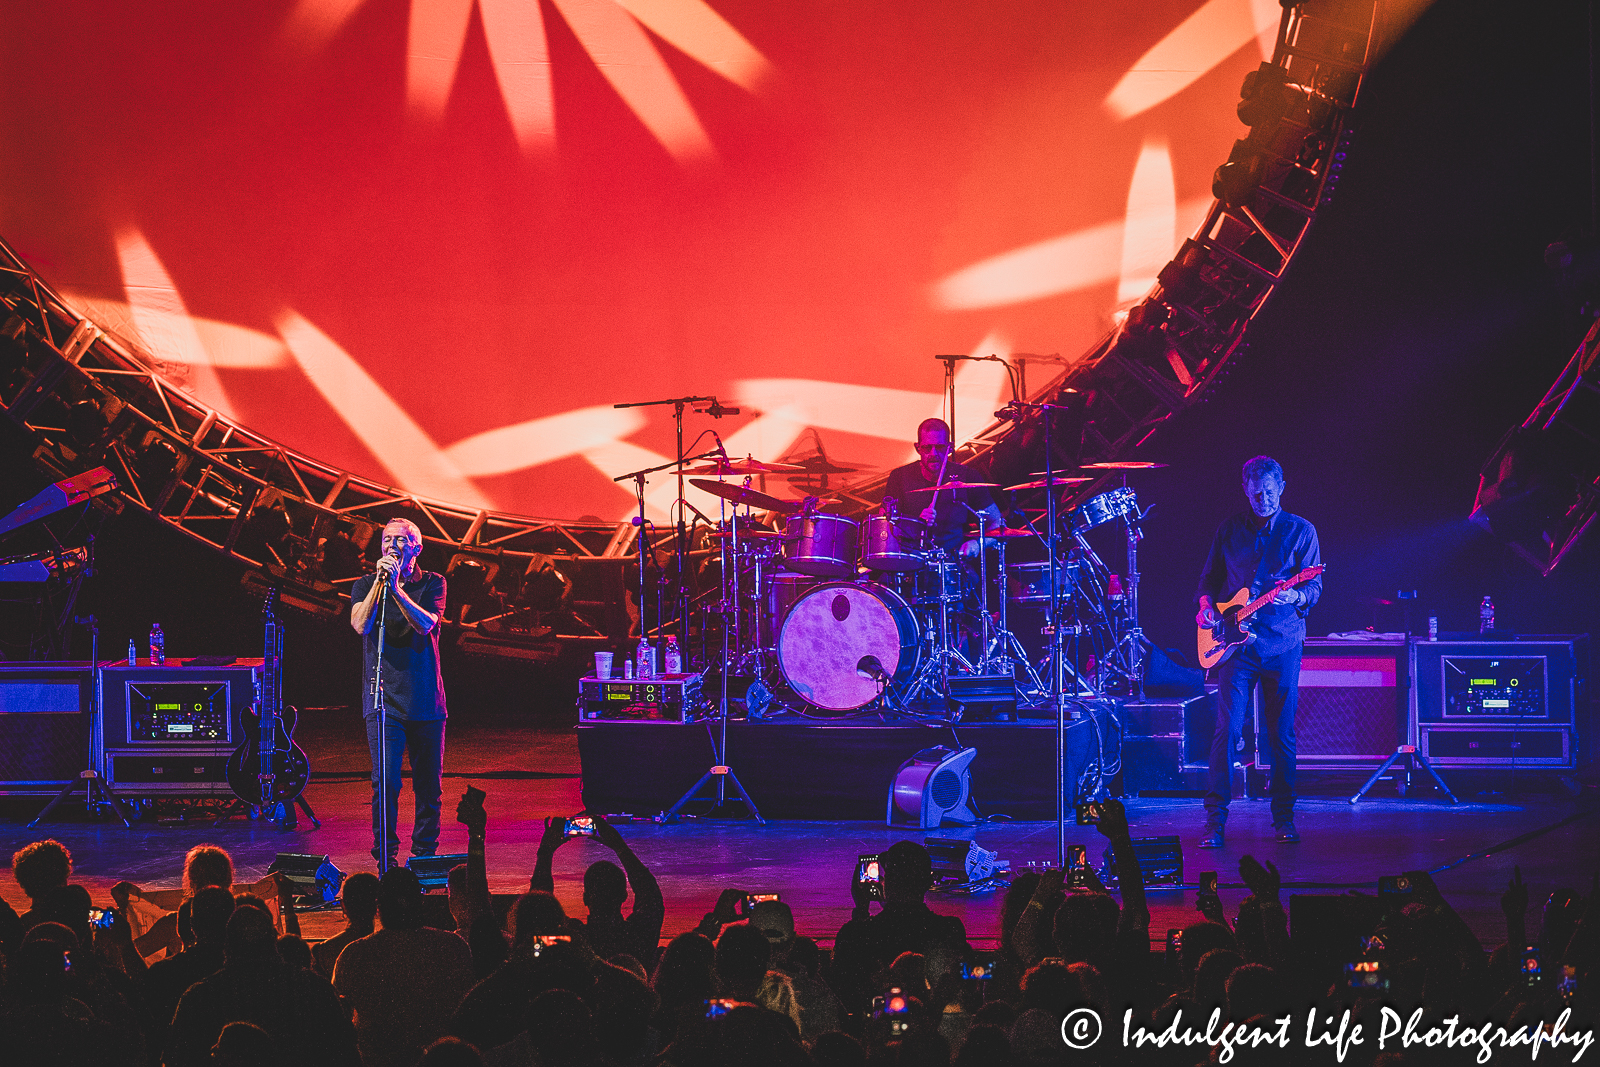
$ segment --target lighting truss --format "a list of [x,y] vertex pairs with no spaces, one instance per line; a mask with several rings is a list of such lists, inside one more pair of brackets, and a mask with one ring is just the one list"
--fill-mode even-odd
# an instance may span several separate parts
[[[407,517],[422,529],[426,550],[445,561],[464,554],[519,576],[536,557],[558,558],[571,570],[605,563],[614,568],[634,554],[636,530],[631,524],[568,522],[466,508],[365,480],[252,432],[177,389],[150,361],[81,317],[0,240],[0,404],[12,425],[27,434],[35,464],[58,479],[102,464],[118,475],[119,491],[96,502],[106,508],[134,507],[251,569],[246,583],[279,587],[287,606],[329,615],[346,610],[350,582],[370,568],[368,549],[384,522]],[[457,618],[452,627],[473,631],[479,622]],[[595,639],[590,627],[586,633],[549,635]]]
[[[1381,50],[1379,4],[1373,0],[1309,0],[1284,9],[1272,60],[1246,76],[1237,113],[1251,131],[1237,142],[1213,180],[1216,199],[1201,225],[1158,276],[1158,283],[1105,338],[1029,398],[1070,408],[1050,415],[1065,424],[1054,436],[1070,453],[1057,458],[1058,466],[1128,458],[1169,419],[1198,403],[1245,347],[1248,328],[1279,285],[1340,180],[1352,138],[1351,119],[1365,75]],[[1021,479],[1039,465],[1042,435],[1037,414],[1017,421],[992,423],[957,452],[963,462],[986,459],[992,477]],[[845,497],[864,509],[877,501],[885,478],[850,486]],[[1113,471],[1075,490],[1074,502],[1101,492],[1118,473]]]

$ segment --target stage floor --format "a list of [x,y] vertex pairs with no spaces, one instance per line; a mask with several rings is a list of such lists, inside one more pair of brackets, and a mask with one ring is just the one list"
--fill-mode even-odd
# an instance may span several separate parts
[[[1204,818],[1199,800],[1142,798],[1127,801],[1135,838],[1177,834],[1183,839],[1186,878],[1193,883],[1201,870],[1218,870],[1230,915],[1243,895],[1236,864],[1245,852],[1278,865],[1289,893],[1373,892],[1379,875],[1436,868],[1578,815],[1582,816],[1533,839],[1437,875],[1438,884],[1488,947],[1506,940],[1498,900],[1516,864],[1531,887],[1530,933],[1537,934],[1541,901],[1556,886],[1585,887],[1600,851],[1600,817],[1593,817],[1593,799],[1567,800],[1544,795],[1468,797],[1456,808],[1430,798],[1402,801],[1380,795],[1354,806],[1343,796],[1303,798],[1296,816],[1304,841],[1291,845],[1274,842],[1265,801],[1235,803],[1226,850],[1215,854],[1194,848]],[[209,819],[134,824],[85,820],[80,803],[57,808],[61,817],[30,832],[25,825],[43,801],[8,797],[0,824],[0,851],[6,857],[30,840],[53,836],[73,850],[78,880],[101,902],[120,878],[148,886],[178,884],[184,851],[200,842],[216,842],[232,851],[242,882],[261,876],[278,852],[328,854],[343,871],[370,870],[367,759],[361,724],[348,709],[305,713],[299,735],[318,775],[305,793],[324,825],[287,834],[240,818],[215,828]],[[666,937],[693,927],[725,887],[780,892],[795,911],[799,931],[827,944],[850,911],[849,878],[857,856],[924,833],[886,828],[874,822],[751,822],[689,819],[673,825],[626,822],[621,831],[657,876],[667,901]],[[533,868],[544,815],[570,815],[581,808],[578,747],[572,728],[457,714],[447,738],[445,824],[440,851],[464,851],[466,833],[453,820],[454,801],[469,782],[489,792],[489,881],[494,892],[520,892]],[[970,837],[1018,867],[1027,862],[1054,861],[1057,831],[1053,822],[1019,821],[940,831],[941,836]],[[962,916],[974,941],[995,938],[1000,893],[929,897],[935,910]],[[556,863],[556,891],[571,912],[582,915],[581,878],[585,865],[610,853],[597,843],[576,842],[563,846]],[[1152,891],[1153,933],[1196,920],[1192,891]],[[340,926],[337,911],[306,916],[307,937],[326,937]],[[1086,845],[1097,863],[1105,844],[1095,830],[1068,825],[1067,840]],[[0,894],[20,908],[27,906],[13,878],[0,879]],[[407,839],[410,802],[402,796],[400,833]],[[683,767],[685,790],[706,768]]]

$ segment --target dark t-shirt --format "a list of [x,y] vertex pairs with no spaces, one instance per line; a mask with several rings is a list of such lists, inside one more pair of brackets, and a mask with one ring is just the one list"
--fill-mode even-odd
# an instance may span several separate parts
[[[385,705],[389,716],[400,721],[436,721],[447,717],[445,692],[439,666],[439,626],[428,634],[417,633],[392,595],[385,592],[385,635],[382,676]],[[442,616],[446,600],[446,585],[443,575],[418,569],[411,580],[401,582],[401,588],[413,602],[434,616]],[[371,701],[371,686],[376,660],[378,623],[374,617],[372,629],[363,639],[363,711],[368,717],[376,713]],[[369,594],[376,576],[371,573],[355,580],[350,593],[357,604]]]
[[[1210,596],[1219,603],[1232,598],[1240,589],[1248,587],[1253,598],[1302,569],[1322,563],[1315,526],[1303,518],[1280,510],[1269,528],[1262,528],[1260,519],[1248,510],[1226,519],[1217,530],[1196,593]],[[1254,648],[1262,656],[1276,656],[1304,642],[1306,631],[1305,616],[1319,599],[1322,585],[1320,576],[1297,587],[1306,599],[1301,605],[1269,604],[1254,615],[1251,623],[1259,636]]]
[[[938,495],[933,536],[934,544],[954,554],[967,537],[967,526],[976,519],[968,508],[980,511],[995,502],[990,489],[942,490]],[[885,485],[884,499],[897,499],[899,514],[905,518],[919,519],[921,513],[933,500],[934,494],[927,489],[938,483],[924,476],[919,463],[915,462],[891,470]],[[983,472],[952,460],[946,467],[944,482],[957,480],[972,482],[988,480]]]

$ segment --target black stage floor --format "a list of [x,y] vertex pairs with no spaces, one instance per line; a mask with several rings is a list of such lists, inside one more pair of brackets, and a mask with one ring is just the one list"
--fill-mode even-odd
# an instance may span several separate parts
[[[1456,808],[1430,798],[1401,801],[1381,788],[1376,796],[1354,807],[1341,795],[1303,798],[1296,818],[1305,840],[1294,846],[1273,841],[1266,802],[1238,801],[1224,852],[1208,853],[1193,849],[1203,818],[1199,800],[1138,798],[1127,802],[1136,837],[1180,834],[1190,881],[1203,869],[1219,870],[1230,912],[1243,895],[1236,864],[1245,852],[1277,863],[1289,893],[1373,892],[1377,877],[1417,868],[1433,870],[1488,849],[1494,852],[1441,872],[1436,881],[1488,946],[1506,939],[1497,899],[1518,864],[1538,903],[1555,886],[1585,886],[1600,860],[1600,823],[1591,794],[1573,800],[1547,794],[1468,796]],[[209,819],[136,823],[133,829],[83,818],[81,805],[63,805],[61,818],[30,832],[25,825],[42,804],[34,798],[8,798],[0,803],[0,849],[5,856],[28,841],[52,835],[73,849],[78,879],[102,902],[110,885],[122,878],[145,885],[175,885],[185,850],[202,841],[230,848],[244,881],[261,875],[278,852],[326,853],[345,871],[370,869],[364,736],[353,711],[329,710],[307,713],[299,734],[318,774],[305,794],[324,821],[321,829],[287,833],[239,819],[214,829]],[[795,910],[799,930],[827,943],[849,914],[849,877],[857,855],[924,833],[884,828],[880,817],[873,821],[775,820],[763,828],[748,821],[686,820],[675,824],[625,823],[622,831],[660,880],[667,900],[667,936],[691,927],[726,887],[780,892]],[[465,832],[450,821],[453,799],[469,781],[488,791],[490,880],[496,892],[518,892],[533,867],[544,815],[576,813],[581,807],[578,732],[506,717],[487,719],[456,715],[447,741],[446,822],[442,851],[464,850]],[[970,837],[1016,866],[1055,858],[1057,829],[1051,820],[996,821],[940,835]],[[582,869],[607,851],[591,841],[565,845],[557,860],[557,894],[580,915]],[[1000,895],[935,898],[935,909],[963,916],[975,940],[995,937]],[[1155,932],[1194,920],[1193,892],[1164,890],[1151,893]],[[703,731],[695,757],[686,763],[654,751],[658,775],[681,791],[693,784],[709,762]],[[753,744],[739,766],[759,805],[759,783],[778,769],[757,767]],[[1104,844],[1092,828],[1067,827],[1068,838],[1099,856]],[[307,936],[325,936],[339,926],[334,912],[308,918]],[[1048,784],[1017,781],[1007,787],[1047,799]],[[14,880],[3,878],[0,893],[16,904],[22,898]],[[767,762],[797,759],[779,747],[759,757]],[[1548,827],[1554,828],[1508,848],[1500,845]],[[411,821],[402,798],[402,839]],[[1053,745],[1039,754],[1046,768]]]

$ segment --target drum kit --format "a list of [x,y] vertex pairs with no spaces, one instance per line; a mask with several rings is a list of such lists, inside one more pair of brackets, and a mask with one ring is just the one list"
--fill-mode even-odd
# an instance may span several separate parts
[[[1054,537],[1042,516],[1020,526],[970,530],[972,542],[958,558],[935,544],[927,522],[902,515],[894,499],[858,518],[829,513],[820,498],[786,499],[751,486],[756,478],[793,472],[799,465],[720,459],[684,469],[690,484],[723,502],[723,513],[705,536],[721,563],[718,584],[699,599],[701,634],[721,630],[726,642],[725,675],[751,679],[745,699],[751,717],[765,717],[783,710],[819,718],[861,713],[960,718],[960,705],[950,699],[952,677],[1012,678],[1021,708],[1049,706],[1056,697],[1055,647],[1063,649],[1059,676],[1073,698],[1137,691],[1141,648],[1136,595],[1140,511],[1135,490],[1124,483],[1061,513]],[[1125,580],[1106,565],[1084,535],[1118,521],[1126,527],[1128,560]],[[1063,491],[1091,482],[1095,477],[1051,475],[1015,486],[948,480],[932,490]],[[1046,558],[1007,562],[1008,550],[1024,548]],[[1060,626],[1063,641],[1049,640]]]

